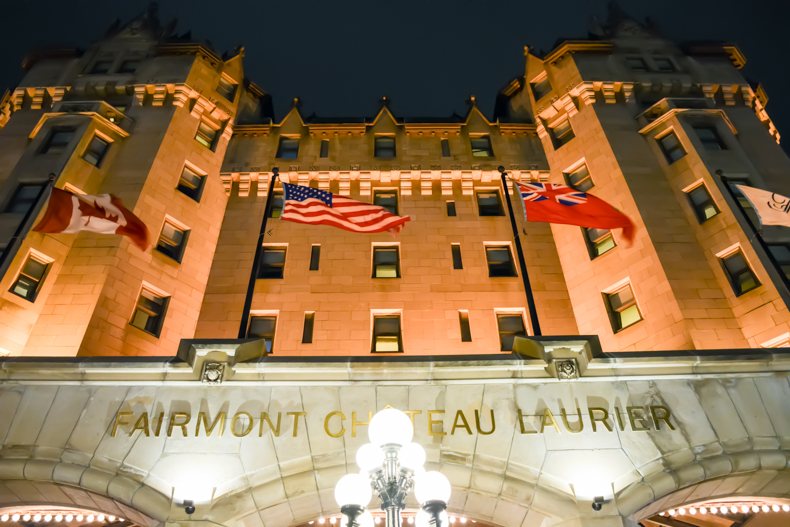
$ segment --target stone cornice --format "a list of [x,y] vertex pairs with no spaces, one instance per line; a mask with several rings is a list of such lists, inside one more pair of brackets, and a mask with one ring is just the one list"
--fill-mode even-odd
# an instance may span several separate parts
[[563,42],[543,57],[544,63],[552,63],[558,61],[567,54],[577,52],[610,52],[614,47],[612,43],[607,41],[588,41],[584,40],[580,41],[573,40],[569,40]]

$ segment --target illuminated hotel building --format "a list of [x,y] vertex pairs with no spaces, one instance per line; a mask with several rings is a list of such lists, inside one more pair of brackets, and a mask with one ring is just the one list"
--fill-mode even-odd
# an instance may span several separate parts
[[[403,118],[382,98],[375,116],[330,119],[302,113],[298,99],[284,118],[274,119],[269,95],[245,76],[243,47],[225,55],[163,29],[150,11],[83,51],[61,50],[28,56],[23,81],[0,102],[0,243],[4,247],[0,293],[0,460],[0,525],[64,525],[110,524],[278,527],[340,523],[332,489],[342,475],[354,470],[354,452],[365,440],[368,415],[389,405],[409,412],[431,468],[444,472],[454,487],[447,509],[452,521],[495,527],[607,526],[780,526],[790,519],[790,387],[788,383],[790,240],[787,227],[760,227],[756,213],[734,185],[745,184],[790,195],[790,164],[765,109],[766,95],[742,78],[743,54],[733,45],[717,43],[678,45],[616,12],[586,40],[566,40],[542,57],[525,48],[525,70],[498,93],[493,117],[484,115],[471,97],[464,112],[444,118]],[[143,252],[120,235],[30,233],[47,196],[50,173],[56,186],[77,193],[117,195],[149,228],[154,246]],[[637,227],[632,245],[614,231],[524,221],[518,198],[501,180],[499,166],[515,181],[565,183],[604,199],[628,215]],[[412,218],[400,234],[361,234],[282,221],[282,180],[377,204]],[[404,521],[408,525],[419,505],[411,500]],[[520,247],[534,302],[529,304]],[[517,239],[511,226],[509,206],[515,210]]]

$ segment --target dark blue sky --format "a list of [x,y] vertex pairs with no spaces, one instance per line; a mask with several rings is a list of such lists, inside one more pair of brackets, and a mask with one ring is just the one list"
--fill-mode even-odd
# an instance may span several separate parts
[[[325,1],[295,0],[288,2],[238,0],[219,2],[164,0],[159,3],[162,21],[178,18],[178,31],[192,30],[193,37],[210,40],[220,53],[241,44],[246,47],[248,75],[273,96],[276,113],[281,117],[294,95],[302,98],[304,111],[327,116],[374,114],[379,96],[389,95],[395,114],[440,116],[465,111],[464,99],[474,93],[484,111],[490,115],[497,90],[523,69],[522,45],[549,51],[559,38],[585,37],[590,16],[605,18],[607,0],[530,0],[508,1],[482,0],[402,0],[387,3],[374,0]],[[725,40],[737,43],[748,57],[746,76],[763,83],[771,100],[767,110],[790,143],[790,81],[788,28],[790,4],[782,0],[745,2],[728,0],[663,0],[659,2],[620,1],[625,10],[640,21],[650,15],[664,35],[676,40]],[[18,3],[4,10],[4,18],[13,19],[0,33],[0,89],[13,87],[20,77],[19,63],[27,50],[52,45],[84,46],[101,36],[115,18],[126,20],[145,9],[147,1],[72,0],[68,2],[43,0]]]

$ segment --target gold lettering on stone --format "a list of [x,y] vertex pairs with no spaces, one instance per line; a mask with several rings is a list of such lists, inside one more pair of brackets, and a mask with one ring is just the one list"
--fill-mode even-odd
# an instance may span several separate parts
[[660,430],[660,422],[664,421],[670,430],[675,430],[674,426],[670,420],[671,414],[670,410],[666,406],[660,405],[651,405],[650,408],[651,415],[655,425],[656,430]]
[[578,429],[574,430],[571,426],[568,420],[568,416],[566,411],[563,406],[561,409],[561,417],[565,428],[568,432],[573,433],[579,433],[583,431],[584,427],[584,423],[582,417],[581,411],[578,407],[576,408]]
[[294,412],[287,412],[287,416],[288,415],[293,417],[293,422],[292,437],[297,437],[298,433],[298,423],[299,417],[304,417],[306,414],[306,412],[300,411]]
[[561,433],[559,426],[553,414],[549,408],[546,408],[543,413],[541,420],[540,433],[544,433],[546,426],[553,426],[557,433]]
[[170,414],[167,432],[167,436],[171,437],[174,428],[180,428],[182,433],[183,438],[188,436],[187,425],[191,419],[191,414],[184,412],[174,412]]
[[451,430],[450,434],[453,436],[457,428],[464,428],[468,435],[472,435],[472,431],[464,414],[462,410],[458,409],[456,413]]
[[[334,438],[339,438],[343,436],[346,431],[344,423],[346,417],[344,413],[340,411],[332,411],[325,416],[324,423],[324,430],[327,435]],[[338,432],[332,432],[330,429],[330,421],[334,416],[339,416],[340,426]]]
[[131,433],[137,430],[142,430],[147,438],[150,436],[149,427],[149,420],[147,412],[143,412],[137,420],[132,428]]
[[[446,412],[443,410],[427,410],[428,420],[428,431],[429,435],[434,436],[443,436],[447,434],[443,429],[443,419],[434,419],[434,415],[440,414],[444,414]],[[435,425],[439,425],[439,429],[437,432],[434,427]]]
[[264,428],[264,424],[268,424],[269,429],[272,431],[275,437],[279,437],[280,433],[281,425],[281,412],[277,412],[277,418],[276,425],[273,423],[268,413],[269,412],[261,412],[260,416],[259,431],[259,437],[263,437]]
[[626,409],[630,424],[632,430],[637,431],[646,431],[650,429],[646,424],[647,420],[644,412],[644,408],[637,406],[627,406]]
[[196,436],[200,435],[201,423],[206,432],[206,436],[210,436],[218,425],[219,427],[218,435],[221,437],[224,433],[226,417],[226,411],[219,411],[214,420],[209,423],[209,417],[207,412],[200,411],[196,420],[195,435]]
[[533,416],[523,414],[522,410],[517,408],[518,420],[521,434],[538,434],[537,430],[527,428],[524,421],[524,418]]
[[122,425],[127,425],[131,423],[125,418],[131,417],[133,414],[133,412],[121,411],[116,414],[112,427],[111,432],[111,437],[115,437],[117,433],[118,427]]
[[[233,415],[230,428],[232,434],[236,437],[244,437],[250,433],[254,424],[252,415],[245,411],[239,411]],[[240,423],[244,427],[240,430],[237,428]]]
[[481,425],[480,412],[477,410],[475,410],[475,418],[476,428],[478,432],[483,435],[489,435],[493,433],[496,429],[496,425],[494,413],[493,409],[490,409],[490,429],[486,431],[483,430]]
[[[588,410],[592,426],[593,432],[597,431],[597,427],[596,422],[601,422],[605,426],[608,431],[613,431],[613,428],[610,422],[608,421],[609,417],[609,413],[607,409],[599,407],[589,407]],[[596,419],[596,412],[600,415],[600,419]]]
[[368,414],[367,421],[358,421],[356,412],[352,410],[351,419],[351,426],[352,434],[351,432],[352,437],[356,437],[356,430],[357,426],[368,426],[369,422],[372,417],[372,412],[369,411]]

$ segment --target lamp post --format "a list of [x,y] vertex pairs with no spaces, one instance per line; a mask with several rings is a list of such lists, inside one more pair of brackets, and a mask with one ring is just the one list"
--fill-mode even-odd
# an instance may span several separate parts
[[451,493],[451,485],[446,476],[436,471],[425,471],[423,467],[426,456],[425,451],[419,444],[412,442],[413,428],[410,418],[400,410],[388,408],[375,413],[369,424],[368,431],[370,443],[363,444],[356,454],[356,460],[361,472],[357,474],[348,474],[342,477],[335,487],[335,498],[344,516],[342,527],[370,527],[373,523],[372,517],[366,509],[372,498],[373,491],[377,495],[386,514],[386,527],[401,527],[401,514],[409,491],[414,488],[415,496],[422,507],[416,518],[416,527],[448,527],[446,509]]

